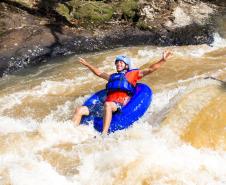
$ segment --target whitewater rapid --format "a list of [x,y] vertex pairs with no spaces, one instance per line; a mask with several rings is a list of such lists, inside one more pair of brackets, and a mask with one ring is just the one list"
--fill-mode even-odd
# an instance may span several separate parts
[[70,185],[75,184],[92,185],[144,185],[148,184],[155,185],[226,185],[226,94],[226,88],[224,83],[207,77],[213,77],[222,81],[226,81],[226,65],[225,61],[226,49],[226,40],[216,34],[214,43],[210,46],[205,45],[193,46],[176,46],[164,48],[147,46],[143,47],[121,48],[109,51],[81,56],[102,70],[110,73],[114,71],[113,61],[116,54],[126,54],[132,58],[134,67],[142,69],[160,58],[163,51],[170,48],[175,55],[160,69],[141,81],[147,83],[154,91],[153,101],[144,116],[140,119],[129,129],[116,132],[103,139],[92,125],[76,127],[71,120],[75,106],[81,105],[93,92],[104,88],[105,81],[98,79],[84,67],[78,63],[78,55],[73,55],[69,57],[63,57],[52,63],[4,77],[0,83],[0,185],[11,185]]

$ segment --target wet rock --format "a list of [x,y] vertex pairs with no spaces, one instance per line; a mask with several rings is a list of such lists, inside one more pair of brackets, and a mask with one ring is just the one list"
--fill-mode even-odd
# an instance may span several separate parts
[[[75,53],[77,54],[87,52],[99,51],[122,46],[145,45],[156,45],[160,46],[175,45],[205,44],[210,44],[213,40],[214,25],[211,21],[211,16],[215,15],[217,11],[217,6],[198,1],[178,1],[170,0],[166,1],[160,0],[145,1],[139,0],[139,6],[134,6],[134,1],[130,1],[130,8],[114,13],[113,21],[94,26],[90,29],[78,26],[78,22],[73,26],[64,22],[65,20],[60,17],[56,17],[56,11],[49,15],[42,14],[42,11],[35,11],[28,6],[16,7],[12,4],[0,3],[0,25],[3,25],[0,30],[0,75],[7,74],[13,72],[31,65],[36,65],[45,62],[48,58]],[[38,1],[28,0],[26,2],[36,2],[36,7]]]

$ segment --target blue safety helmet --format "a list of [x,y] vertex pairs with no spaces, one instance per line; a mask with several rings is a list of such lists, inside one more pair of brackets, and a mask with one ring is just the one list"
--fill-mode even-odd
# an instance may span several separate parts
[[120,61],[122,61],[129,66],[128,67],[129,71],[131,68],[131,62],[129,58],[125,56],[121,55],[120,55],[116,57],[115,62]]

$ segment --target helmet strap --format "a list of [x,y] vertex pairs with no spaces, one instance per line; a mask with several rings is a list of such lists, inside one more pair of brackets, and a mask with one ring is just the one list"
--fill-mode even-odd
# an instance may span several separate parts
[[128,71],[129,69],[129,65],[127,64],[126,63],[124,70]]
[[122,73],[126,73],[129,69],[128,68],[128,64],[125,63],[125,67],[124,68],[121,72]]

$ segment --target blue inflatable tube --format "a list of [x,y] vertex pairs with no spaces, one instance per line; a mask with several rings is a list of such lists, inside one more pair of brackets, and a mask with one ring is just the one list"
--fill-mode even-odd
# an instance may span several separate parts
[[[128,128],[130,126],[141,117],[145,113],[149,106],[151,102],[152,98],[152,92],[150,88],[146,85],[139,82],[136,86],[136,91],[135,93],[129,102],[124,106],[120,112],[117,112],[113,114],[112,119],[109,130],[109,133]],[[102,132],[103,128],[103,119],[102,114],[103,108],[99,114],[100,115],[94,115],[90,114],[89,116],[83,116],[81,123],[86,124],[92,122],[94,123],[94,127],[97,131]],[[103,103],[106,96],[106,90],[101,90],[93,95],[85,101],[84,106],[91,106],[97,103],[99,104]]]

